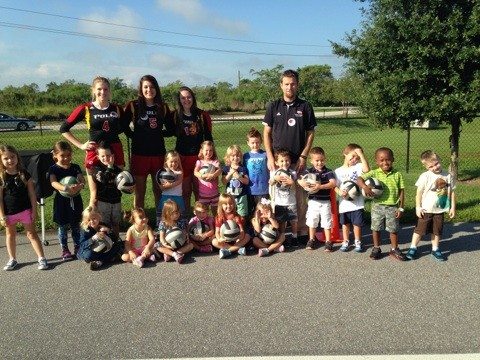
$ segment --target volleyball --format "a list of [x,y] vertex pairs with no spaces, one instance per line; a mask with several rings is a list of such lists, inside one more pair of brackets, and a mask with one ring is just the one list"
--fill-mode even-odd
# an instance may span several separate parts
[[217,169],[213,164],[207,164],[200,167],[199,171],[201,175],[214,173]]
[[103,233],[100,236],[97,232],[92,238],[92,245],[91,247],[94,252],[99,253],[103,253],[107,252],[112,249],[113,243],[113,242],[109,236]]
[[[292,178],[290,170],[279,169],[275,171],[274,176],[281,176],[281,177],[285,176],[289,178]],[[288,188],[291,186],[287,185],[286,185],[281,182],[277,182],[276,185],[281,188]]]
[[135,183],[133,176],[130,172],[129,172],[125,170],[119,173],[115,178],[115,184],[118,190],[129,194],[133,192],[133,188],[132,187]]
[[208,225],[201,221],[197,221],[197,223],[190,228],[189,234],[192,236],[197,236],[209,231],[210,229],[210,227]]
[[260,233],[260,237],[263,241],[264,243],[268,244],[272,244],[277,239],[278,233],[277,229],[272,226],[272,224],[265,224],[262,229]]
[[182,230],[178,227],[174,227],[166,231],[165,236],[165,240],[168,244],[170,246],[175,250],[180,248],[186,243],[186,239],[184,234]]
[[[382,195],[384,190],[383,187],[382,183],[377,179],[372,177],[365,179],[365,184],[369,187],[371,188],[375,195],[374,194],[373,198],[378,198]],[[362,188],[362,193],[366,199],[372,199],[372,197],[367,197],[365,194],[364,190]]]
[[[72,176],[66,176],[59,181],[62,185],[66,186],[78,184],[78,180],[76,177]],[[79,190],[74,194],[70,194],[66,191],[59,191],[60,195],[70,198],[75,196],[79,193],[81,189],[77,189]]]
[[360,191],[358,186],[355,182],[351,180],[347,180],[347,181],[342,182],[339,188],[341,191],[345,191],[346,193],[346,200],[354,200],[360,195]]
[[160,169],[156,174],[156,180],[158,184],[171,183],[175,182],[177,179],[177,175],[172,171],[168,169]]
[[[307,185],[314,185],[318,183],[317,179],[317,175],[313,173],[308,173],[304,175],[303,175],[302,179],[306,182]],[[308,188],[304,190],[308,193],[311,194],[318,192],[318,190],[307,190],[310,188],[306,187]]]
[[222,225],[220,229],[221,234],[224,239],[228,242],[233,242],[237,240],[239,238],[240,234],[240,229],[237,223],[233,220],[226,220]]

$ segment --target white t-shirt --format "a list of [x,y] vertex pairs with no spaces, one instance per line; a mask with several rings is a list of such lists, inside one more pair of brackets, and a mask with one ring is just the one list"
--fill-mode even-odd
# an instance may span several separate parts
[[[341,187],[340,186],[342,182],[350,180],[356,182],[359,176],[363,174],[363,169],[362,171],[363,163],[358,163],[354,165],[349,167],[342,166],[336,169],[335,172],[337,187]],[[364,198],[360,192],[359,196],[353,200],[348,200],[340,197],[339,204],[339,213],[345,213],[365,208],[364,207]]]
[[[435,214],[447,212],[450,210],[450,200],[448,197],[448,192],[449,186],[453,192],[455,187],[452,183],[451,175],[444,171],[439,174],[436,174],[431,171],[426,171],[420,175],[415,184],[417,187],[417,191],[422,191],[421,206],[425,212]],[[437,183],[437,179],[441,179],[439,184]]]
[[[175,187],[163,190],[162,193],[163,195],[176,196],[182,196],[182,183],[181,183],[176,186]],[[172,171],[179,177],[183,176],[182,173],[183,172],[171,170]]]
[[[295,197],[296,191],[295,184],[291,186],[283,187],[278,184],[270,185],[270,195],[275,205],[285,206],[296,205],[296,195]],[[296,182],[297,177],[297,173],[293,170],[289,170],[291,178]],[[270,178],[273,178],[277,170],[270,172]]]

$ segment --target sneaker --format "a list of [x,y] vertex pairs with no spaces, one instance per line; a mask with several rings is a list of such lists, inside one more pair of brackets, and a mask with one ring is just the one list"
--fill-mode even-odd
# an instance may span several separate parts
[[282,245],[274,250],[276,252],[281,253],[285,252],[285,248],[283,244]]
[[222,259],[227,257],[231,255],[231,252],[227,249],[220,249],[219,252],[219,258]]
[[246,248],[244,247],[240,247],[237,252],[239,255],[246,256]]
[[153,250],[153,254],[155,257],[157,261],[161,261],[161,260],[163,257],[162,253],[160,253],[155,247]]
[[94,271],[99,269],[103,266],[103,262],[101,261],[91,261],[90,264],[90,270]]
[[184,254],[176,252],[174,252],[173,256],[176,261],[180,264],[182,263],[184,258]]
[[445,261],[447,260],[445,256],[442,254],[440,250],[434,250],[436,251],[432,251],[431,254],[435,260],[440,261]]
[[266,248],[262,248],[258,250],[258,256],[261,257],[267,256],[269,254],[269,250]]
[[373,247],[370,256],[370,258],[374,260],[377,260],[381,258],[381,249],[378,247]]
[[163,258],[165,262],[167,262],[171,260],[172,256],[165,254],[163,254]]
[[3,268],[4,271],[9,271],[13,270],[17,267],[18,263],[15,259],[10,259],[7,263]]
[[406,254],[406,258],[410,260],[414,260],[418,258],[418,250],[415,248],[409,248],[409,249]]
[[67,248],[62,251],[62,257],[63,261],[68,261],[73,259],[73,257],[68,248]]
[[389,256],[397,260],[401,261],[405,261],[406,259],[405,255],[397,248],[395,248],[389,252]]
[[356,244],[355,242],[355,246],[354,251],[358,253],[364,252],[363,251],[363,247],[361,242],[357,242]]
[[333,250],[333,245],[331,241],[327,241],[326,240],[325,245],[324,251],[327,252],[332,252]]
[[156,260],[156,256],[153,254],[151,254],[148,258],[149,261],[151,262],[155,262]]
[[343,242],[339,250],[342,252],[347,252],[349,248],[349,242],[345,242],[347,241]]
[[306,244],[306,250],[313,250],[317,248],[318,247],[318,243],[317,240],[313,239],[309,239]]
[[140,268],[142,268],[144,264],[143,259],[139,256],[138,256],[132,261],[134,262],[132,262],[134,266],[136,266]]
[[48,264],[46,259],[44,258],[42,258],[38,260],[38,270],[44,270],[48,269]]
[[204,246],[200,246],[199,251],[199,252],[204,253],[211,253],[213,250],[212,245],[202,245]]

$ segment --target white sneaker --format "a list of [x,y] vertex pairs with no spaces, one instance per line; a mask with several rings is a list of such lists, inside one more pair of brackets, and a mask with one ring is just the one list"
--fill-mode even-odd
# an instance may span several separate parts
[[4,271],[9,271],[13,270],[17,267],[18,263],[15,259],[10,259],[7,263],[3,268]]
[[44,258],[42,258],[38,260],[38,270],[44,270],[48,269],[48,264],[46,259]]

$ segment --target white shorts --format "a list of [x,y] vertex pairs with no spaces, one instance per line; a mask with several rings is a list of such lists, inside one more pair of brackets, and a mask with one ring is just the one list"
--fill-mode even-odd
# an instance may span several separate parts
[[306,225],[310,228],[317,228],[320,219],[320,224],[322,228],[327,229],[331,229],[332,225],[332,221],[331,204],[328,200],[323,201],[317,200],[308,200],[308,206],[306,216]]

